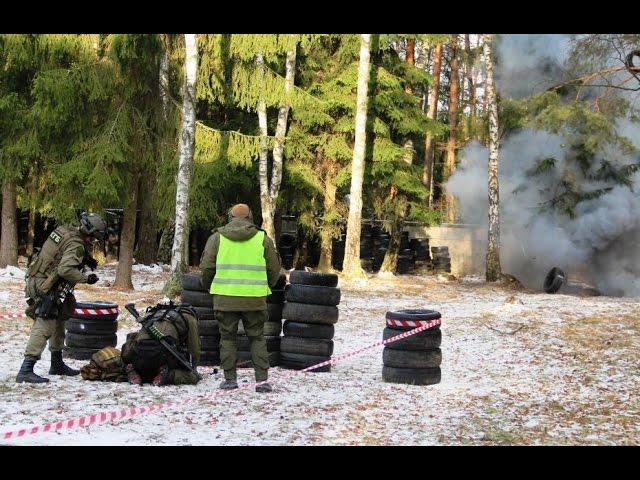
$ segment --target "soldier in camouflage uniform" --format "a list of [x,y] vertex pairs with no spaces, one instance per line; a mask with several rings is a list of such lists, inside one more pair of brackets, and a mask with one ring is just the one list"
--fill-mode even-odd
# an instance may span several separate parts
[[56,375],[77,375],[80,371],[69,368],[63,361],[62,354],[65,332],[64,323],[72,312],[75,304],[75,299],[72,294],[67,296],[63,304],[57,307],[57,312],[53,312],[55,318],[44,318],[38,309],[42,303],[42,296],[48,293],[62,279],[73,285],[80,283],[95,284],[99,279],[94,273],[87,275],[82,271],[85,264],[94,269],[98,263],[89,256],[88,251],[93,241],[97,239],[102,240],[106,232],[106,223],[99,215],[82,213],[79,227],[63,226],[56,228],[45,242],[40,252],[32,257],[27,270],[25,292],[29,306],[25,313],[35,320],[26,347],[24,360],[15,382],[44,383],[50,381],[33,373],[34,365],[39,359],[48,341],[51,354],[51,363],[49,374]]
[[[146,383],[151,383],[156,386],[169,385],[197,384],[201,378],[199,374],[187,370],[156,340],[154,340],[143,327],[139,332],[128,334],[126,343],[122,346],[122,359],[125,364],[125,370],[130,384],[139,385]],[[187,351],[192,359],[192,365],[197,365],[200,359],[201,349],[197,320],[193,311],[178,306],[168,308],[160,305],[146,314],[153,319],[153,325],[163,336],[165,341],[172,344],[179,351]]]
[[[251,358],[254,365],[255,379],[259,382],[265,382],[268,378],[268,353],[264,336],[264,324],[268,317],[266,298],[271,292],[270,288],[277,284],[281,275],[281,262],[273,241],[267,236],[265,231],[255,226],[250,208],[245,204],[238,204],[231,209],[228,224],[220,228],[208,239],[201,259],[202,285],[212,293],[215,317],[219,324],[220,334],[220,357],[225,379],[219,388],[226,389],[238,388],[236,371],[237,353],[236,337],[238,329],[238,322],[241,320],[250,343]],[[267,382],[256,386],[256,391],[263,393],[270,392],[272,388]]]

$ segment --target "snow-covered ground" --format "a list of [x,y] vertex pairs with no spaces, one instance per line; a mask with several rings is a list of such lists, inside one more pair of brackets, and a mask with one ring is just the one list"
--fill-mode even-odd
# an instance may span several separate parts
[[[640,320],[640,299],[540,294],[487,285],[475,277],[446,283],[433,277],[406,276],[343,284],[339,321],[336,325],[335,356],[381,340],[385,311],[411,307],[438,309],[443,315],[442,383],[431,386],[414,386],[382,383],[382,346],[332,366],[332,373],[308,373],[292,376],[290,371],[274,368],[269,371],[274,392],[265,396],[249,389],[108,424],[44,434],[0,443],[23,444],[77,444],[302,445],[565,444],[640,444]],[[179,401],[215,392],[223,375],[204,367],[205,379],[196,386],[157,387],[83,381],[80,377],[66,378],[53,377],[47,385],[14,384],[31,324],[29,319],[0,319],[0,432],[16,427],[40,424],[113,409]],[[99,269],[100,282],[94,286],[80,286],[76,291],[78,299],[111,300],[123,307],[126,302],[135,301],[139,309],[162,299],[161,287],[168,270],[157,267],[134,269],[134,293],[119,292],[110,287],[115,271],[113,264]],[[0,275],[0,314],[23,310],[23,280],[13,275]],[[118,337],[120,346],[136,323],[122,308]],[[47,377],[50,352],[46,350],[35,371]],[[251,382],[253,370],[241,369],[240,382]],[[68,360],[78,369],[87,362]]]

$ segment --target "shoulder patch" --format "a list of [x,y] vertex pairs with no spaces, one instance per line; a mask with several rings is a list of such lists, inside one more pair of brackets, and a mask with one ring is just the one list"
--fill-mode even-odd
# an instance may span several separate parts
[[49,238],[55,243],[58,244],[61,242],[62,238],[55,230],[50,234]]

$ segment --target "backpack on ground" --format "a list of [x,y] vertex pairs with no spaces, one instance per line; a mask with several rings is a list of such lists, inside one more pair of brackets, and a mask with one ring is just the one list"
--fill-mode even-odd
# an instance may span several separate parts
[[120,350],[113,347],[105,347],[92,355],[91,359],[89,364],[82,367],[80,372],[83,379],[88,380],[100,381],[121,382],[127,381],[127,376],[125,372]]

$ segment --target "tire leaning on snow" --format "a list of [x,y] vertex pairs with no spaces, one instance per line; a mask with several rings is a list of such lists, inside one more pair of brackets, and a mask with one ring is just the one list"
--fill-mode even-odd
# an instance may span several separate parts
[[341,293],[340,288],[310,285],[302,285],[292,284],[286,293],[286,298],[287,302],[293,302],[307,304],[334,306],[338,305],[340,302]]
[[296,322],[322,324],[334,324],[338,322],[339,312],[337,306],[316,305],[290,302],[286,302],[282,314],[284,319]]

